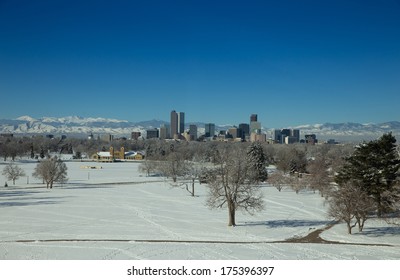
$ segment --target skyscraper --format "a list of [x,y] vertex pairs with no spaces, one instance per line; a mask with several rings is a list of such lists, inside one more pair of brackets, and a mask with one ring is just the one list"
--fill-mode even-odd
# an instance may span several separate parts
[[300,141],[300,130],[298,129],[292,129],[291,134],[291,136],[295,138],[295,143],[299,143]]
[[197,126],[195,125],[190,125],[189,130],[190,140],[193,141],[197,140]]
[[149,129],[145,132],[147,132],[146,140],[147,139],[159,138],[159,130],[156,128],[152,128],[154,129]]
[[285,144],[283,143],[289,144],[296,143],[300,142],[300,130],[298,129],[282,129],[280,130],[275,130],[275,141],[278,143]]
[[205,123],[205,137],[214,137],[215,135],[215,124],[211,123],[207,123],[206,125]]
[[183,134],[185,129],[185,113],[183,112],[179,112],[178,115],[178,132],[179,134]]
[[171,138],[170,133],[171,130],[170,125],[166,124],[162,124],[164,125],[161,125],[159,132],[160,139],[169,139]]
[[170,135],[173,139],[174,137],[174,136],[178,134],[178,115],[176,111],[174,109],[171,113],[171,118],[170,129],[171,127]]
[[250,117],[250,133],[258,133],[261,129],[261,124],[262,123],[258,122],[258,115],[256,114],[252,114]]
[[250,123],[250,133],[254,133],[260,131],[261,129],[261,123],[256,121],[254,121]]
[[250,123],[253,122],[257,122],[258,120],[258,115],[256,114],[252,114],[250,117]]
[[248,124],[243,123],[239,124],[239,129],[241,130],[241,134],[240,136],[244,141],[250,134],[250,128],[249,124]]

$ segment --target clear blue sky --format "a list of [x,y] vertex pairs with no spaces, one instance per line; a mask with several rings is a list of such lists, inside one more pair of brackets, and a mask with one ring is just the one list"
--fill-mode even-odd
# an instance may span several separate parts
[[267,0],[225,1],[191,0],[173,1],[88,1],[62,0],[36,1],[0,0],[0,118],[15,118],[22,115],[35,117],[76,115],[86,117],[104,117],[136,121],[154,119],[169,120],[170,110],[184,111],[188,122],[200,121],[221,124],[236,124],[249,121],[250,114],[257,113],[264,127],[273,128],[312,123],[353,121],[362,123],[400,120],[400,0],[286,1]]

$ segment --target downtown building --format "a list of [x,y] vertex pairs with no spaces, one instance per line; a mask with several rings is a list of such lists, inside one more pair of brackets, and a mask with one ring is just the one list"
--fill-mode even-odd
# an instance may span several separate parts
[[206,123],[205,126],[205,136],[206,138],[210,138],[211,136],[211,138],[215,136],[215,124],[213,123]]
[[250,117],[249,134],[250,132],[250,142],[266,142],[267,140],[266,134],[262,133],[261,128],[261,124],[258,120],[258,115],[256,114],[252,114]]
[[170,118],[170,138],[175,139],[179,139],[181,134],[182,135],[185,131],[185,113],[183,112],[176,112],[174,109],[171,113]]
[[274,139],[275,143],[284,144],[290,144],[299,143],[300,141],[300,130],[298,129],[282,129],[280,130],[275,130],[274,137]]

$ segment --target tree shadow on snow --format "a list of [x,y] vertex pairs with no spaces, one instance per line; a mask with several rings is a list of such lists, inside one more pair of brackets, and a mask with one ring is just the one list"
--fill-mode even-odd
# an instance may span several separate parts
[[68,186],[64,185],[61,187],[59,188],[66,189],[76,190],[79,189],[109,189],[113,187],[105,185],[81,184],[83,185],[76,185]]
[[16,190],[7,190],[5,191],[0,191],[0,198],[13,197],[18,197],[30,195],[39,194],[44,192],[38,191],[34,191]]
[[270,221],[265,221],[247,222],[237,226],[265,226],[271,228],[292,227],[314,227],[319,226],[326,225],[330,223],[330,221],[326,221],[306,220],[274,220]]
[[22,201],[24,202],[18,201],[12,201],[0,202],[0,208],[4,207],[27,206],[44,205],[48,205],[61,203],[61,201],[51,200],[46,200],[42,199],[44,200],[34,201],[29,202],[27,201]]
[[69,196],[59,196],[61,197],[53,196],[48,196],[38,197],[34,195],[48,193],[49,192],[33,191],[16,190],[14,191],[8,191],[0,192],[0,208],[3,207],[24,206],[37,205],[55,204],[63,202]]
[[364,230],[360,233],[354,233],[357,234],[366,236],[377,237],[386,236],[390,235],[397,236],[395,235],[400,235],[400,227],[396,226],[398,227],[378,227],[364,228]]

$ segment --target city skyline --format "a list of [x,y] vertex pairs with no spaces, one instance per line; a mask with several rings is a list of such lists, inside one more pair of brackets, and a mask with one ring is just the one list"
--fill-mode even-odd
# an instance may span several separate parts
[[105,1],[59,1],[5,1],[0,4],[0,34],[0,96],[4,104],[0,112],[0,120],[27,115],[37,118],[47,116],[62,117],[67,116],[100,117],[132,121],[156,119],[166,120],[171,108],[188,113],[185,122],[190,123],[199,121],[221,125],[246,123],[251,113],[258,112],[258,120],[264,127],[277,128],[307,124],[352,122],[365,123],[376,123],[399,120],[400,86],[398,79],[400,75],[400,4],[396,1],[313,1],[223,1],[116,1],[112,3]]
[[[220,129],[216,135],[216,127],[215,123],[203,123],[204,127],[199,129],[197,124],[189,123],[185,123],[185,112],[178,112],[175,109],[170,112],[170,123],[163,123],[158,127],[151,127],[150,129],[146,129],[146,139],[158,138],[162,140],[170,139],[192,141],[197,141],[200,136],[200,141],[208,140],[227,141],[249,141],[253,142],[258,141],[263,142],[267,142],[267,133],[262,131],[262,127],[260,122],[258,122],[258,114],[251,114],[248,123],[242,123],[229,126],[229,128],[221,130]],[[299,130],[295,130],[298,131],[296,140],[291,139],[291,143],[300,142],[300,134]],[[132,139],[137,139],[142,133],[132,132]],[[286,136],[294,136],[292,135],[282,135],[282,140],[278,140],[281,144]],[[204,129],[204,133],[198,133]]]

